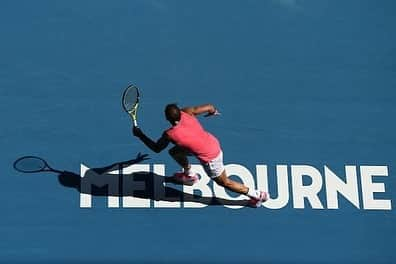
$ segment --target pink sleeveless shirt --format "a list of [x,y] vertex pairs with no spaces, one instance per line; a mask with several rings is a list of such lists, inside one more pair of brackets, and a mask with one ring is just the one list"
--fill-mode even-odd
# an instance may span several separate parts
[[221,150],[220,145],[217,139],[211,134],[204,130],[197,119],[193,116],[181,111],[181,118],[178,124],[166,130],[166,132],[170,139],[177,145],[186,149],[193,154],[202,162],[206,163],[216,158],[220,154]]

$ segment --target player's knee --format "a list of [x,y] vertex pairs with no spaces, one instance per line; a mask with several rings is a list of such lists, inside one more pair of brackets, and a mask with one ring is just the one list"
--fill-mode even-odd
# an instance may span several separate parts
[[174,156],[176,155],[177,151],[175,147],[173,147],[168,150],[169,155]]

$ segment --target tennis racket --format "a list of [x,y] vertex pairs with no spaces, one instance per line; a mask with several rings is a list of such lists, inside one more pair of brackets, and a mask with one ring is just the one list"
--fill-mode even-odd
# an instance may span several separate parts
[[25,156],[16,160],[13,165],[14,169],[15,169],[20,172],[27,173],[45,172],[49,172],[64,173],[64,171],[61,171],[51,168],[45,160],[39,157],[35,156]]
[[125,90],[123,93],[122,100],[122,105],[124,109],[130,116],[133,122],[133,124],[136,128],[138,126],[137,123],[137,109],[139,104],[139,100],[140,96],[138,87],[134,85],[129,85]]

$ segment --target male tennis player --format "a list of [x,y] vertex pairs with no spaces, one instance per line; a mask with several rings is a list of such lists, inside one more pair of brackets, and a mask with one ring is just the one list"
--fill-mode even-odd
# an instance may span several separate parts
[[193,155],[198,158],[208,176],[212,178],[216,183],[234,192],[246,195],[250,198],[249,204],[254,207],[258,207],[269,198],[269,193],[249,188],[242,184],[229,179],[226,174],[223,163],[223,154],[218,140],[211,134],[205,131],[195,116],[206,113],[206,116],[216,115],[218,112],[214,106],[209,104],[193,107],[188,107],[181,109],[175,104],[168,104],[165,109],[165,117],[171,123],[172,127],[163,132],[162,136],[155,142],[145,135],[140,128],[134,126],[133,130],[133,134],[141,140],[148,147],[155,152],[158,153],[167,147],[170,142],[176,145],[168,151],[173,158],[182,168],[182,172],[174,173],[174,178],[179,182],[184,184],[191,185],[198,181],[198,175],[191,170],[191,166],[187,157],[189,155]]

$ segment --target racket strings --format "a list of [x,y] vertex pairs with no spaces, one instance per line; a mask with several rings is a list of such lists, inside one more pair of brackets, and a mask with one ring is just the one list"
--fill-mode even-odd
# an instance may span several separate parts
[[42,159],[35,157],[23,157],[15,162],[14,164],[14,168],[19,171],[26,172],[33,172],[40,171],[46,168],[47,165],[46,164]]
[[133,110],[133,109],[136,105],[138,103],[138,99],[139,95],[138,90],[135,86],[131,86],[125,91],[123,99],[123,104],[126,110],[129,111]]

